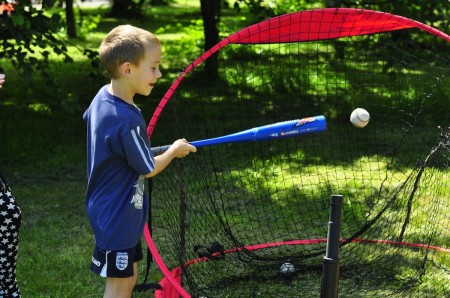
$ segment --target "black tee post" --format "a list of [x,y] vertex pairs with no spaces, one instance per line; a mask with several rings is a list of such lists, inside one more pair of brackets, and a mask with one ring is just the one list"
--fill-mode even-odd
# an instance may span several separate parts
[[339,264],[339,248],[341,224],[341,208],[343,199],[343,195],[332,195],[330,202],[330,213],[328,225],[328,231],[327,242],[326,255],[323,259],[322,288],[321,286],[321,298],[338,298],[339,276],[340,269]]

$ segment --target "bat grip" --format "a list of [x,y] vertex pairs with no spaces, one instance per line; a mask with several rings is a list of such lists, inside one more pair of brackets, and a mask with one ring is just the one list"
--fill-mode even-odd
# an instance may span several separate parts
[[151,150],[154,156],[155,155],[159,155],[163,153],[169,149],[171,145],[163,145],[165,146],[152,147]]
[[[165,145],[163,146],[153,147],[150,149],[155,157],[156,154],[157,155],[163,154],[166,151],[172,146],[170,145]],[[201,141],[196,141],[190,142],[188,143],[196,147],[202,147],[210,145],[212,143],[208,140],[199,140]]]

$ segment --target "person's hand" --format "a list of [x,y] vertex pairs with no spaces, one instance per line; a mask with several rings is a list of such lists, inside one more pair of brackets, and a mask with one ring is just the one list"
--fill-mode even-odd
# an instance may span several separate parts
[[188,155],[189,153],[198,151],[197,150],[197,148],[188,143],[186,139],[180,139],[176,141],[175,141],[169,149],[170,150],[171,150],[176,158],[182,158]]
[[4,74],[0,74],[0,88],[2,88],[2,86],[5,81],[5,75]]

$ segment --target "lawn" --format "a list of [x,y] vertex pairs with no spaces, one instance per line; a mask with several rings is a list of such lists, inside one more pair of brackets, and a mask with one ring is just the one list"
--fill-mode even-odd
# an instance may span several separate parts
[[[379,214],[381,221],[367,227],[369,234],[394,239],[391,233],[411,224],[407,239],[421,242],[423,233],[437,234],[438,245],[450,248],[448,160],[432,167],[439,174],[431,176],[427,169],[424,180],[431,185],[443,185],[437,198],[425,190],[417,200],[408,205],[408,195],[414,188],[414,178],[403,184],[405,177],[414,172],[410,162],[430,153],[429,144],[435,144],[437,113],[447,122],[449,116],[428,105],[421,106],[432,115],[424,120],[422,130],[403,134],[402,128],[383,123],[378,129],[376,115],[365,131],[347,127],[347,115],[339,111],[359,102],[368,94],[378,94],[372,98],[382,103],[370,110],[379,112],[398,96],[405,98],[409,105],[394,107],[405,112],[415,95],[429,90],[418,86],[428,78],[423,72],[402,70],[412,81],[402,82],[393,80],[395,73],[382,57],[375,57],[354,65],[340,64],[339,44],[331,42],[282,47],[262,46],[256,50],[238,46],[222,55],[230,63],[224,71],[227,80],[212,82],[198,73],[189,78],[178,104],[166,109],[183,115],[179,132],[197,138],[204,137],[210,127],[216,133],[234,132],[236,122],[246,128],[256,126],[262,121],[286,120],[323,112],[329,117],[329,132],[302,140],[259,144],[228,146],[207,149],[185,163],[178,162],[159,178],[155,196],[156,240],[170,266],[176,266],[178,261],[172,254],[178,247],[174,240],[179,238],[179,193],[187,190],[190,201],[187,211],[184,235],[191,244],[198,244],[200,230],[205,243],[216,237],[236,237],[229,245],[286,240],[292,233],[301,239],[326,237],[326,228],[329,194],[337,191],[345,196],[343,211],[346,224],[341,229],[347,238]],[[82,15],[98,18],[98,27],[70,43],[69,49],[75,63],[67,64],[55,59],[50,69],[58,86],[56,90],[47,88],[37,76],[32,95],[22,98],[27,85],[7,61],[1,61],[8,80],[0,92],[0,162],[23,212],[17,272],[23,297],[101,297],[104,281],[89,271],[94,240],[84,209],[84,197],[86,182],[85,129],[81,115],[97,90],[108,82],[101,71],[93,68],[79,48],[96,49],[106,33],[117,24],[130,23],[151,30],[161,38],[163,48],[162,77],[150,98],[138,97],[137,103],[148,120],[159,100],[182,69],[202,52],[203,34],[198,1],[180,1],[169,7],[150,7],[145,19],[125,21],[104,17],[105,8],[85,8]],[[389,245],[348,243],[344,248],[342,288],[352,290],[341,294],[348,297],[382,297],[395,294],[397,287],[391,287],[391,281],[409,281],[419,270],[411,272],[407,265],[419,263],[425,251],[412,249],[397,250]],[[248,292],[241,297],[275,297],[287,282],[276,275],[273,288],[250,278],[265,270],[279,269],[276,261],[271,268],[255,267],[251,273],[240,271],[239,256],[229,256],[233,261],[206,262],[192,266],[192,276],[214,272],[217,287],[227,285],[236,271],[236,283],[246,284]],[[434,286],[450,291],[441,273],[450,270],[449,254],[432,252],[424,266],[420,293],[440,293]],[[361,258],[362,263],[381,262],[381,267],[390,262],[403,265],[384,270],[393,277],[380,289],[377,279],[354,277],[365,268],[351,258],[360,256],[359,247],[366,247],[370,253]],[[317,297],[321,275],[316,262],[322,258],[322,253],[303,264],[300,283],[293,283],[290,290],[299,293],[306,287],[314,289],[304,297]],[[237,16],[229,8],[222,17],[221,37],[224,37],[252,21],[246,13]],[[172,113],[165,113],[153,138],[156,146],[173,140]],[[298,257],[323,251],[324,244],[285,249],[280,247],[258,255],[263,258],[275,254],[294,253]],[[262,57],[272,61],[273,69],[261,64],[255,72],[245,72],[253,62]],[[150,278],[154,283],[160,280],[161,274],[153,264]],[[450,91],[445,85],[436,91],[439,98],[448,98]],[[394,145],[401,144],[400,158],[391,156]],[[291,64],[301,65],[299,73],[289,73]],[[265,95],[274,93],[286,98],[282,102]],[[205,93],[212,96],[206,106],[201,99]],[[403,186],[404,191],[398,200],[391,200]],[[408,211],[415,216],[411,221],[403,220]],[[185,168],[192,177],[179,179]],[[272,71],[279,71],[273,80],[266,82]],[[133,297],[151,297],[150,293],[137,294]],[[374,70],[384,75],[371,79]],[[140,268],[141,278],[146,268],[144,261]],[[186,250],[187,257],[196,258],[192,251]],[[392,116],[392,111],[386,110],[383,116]],[[287,60],[276,57],[293,56]],[[399,82],[407,86],[395,86]]]

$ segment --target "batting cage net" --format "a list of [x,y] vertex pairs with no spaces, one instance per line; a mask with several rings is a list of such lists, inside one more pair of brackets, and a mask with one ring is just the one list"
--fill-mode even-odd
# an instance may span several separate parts
[[[450,189],[449,168],[450,148],[449,61],[450,37],[444,33],[415,21],[382,12],[350,9],[321,9],[279,16],[244,29],[224,40],[189,66],[173,84],[153,116],[149,131],[154,146],[169,144],[181,136],[191,141],[222,136],[264,125],[313,116],[325,116],[327,130],[294,137],[274,138],[264,141],[244,141],[203,147],[196,153],[173,163],[153,180],[151,229],[154,243],[165,265],[178,274],[183,288],[194,297],[319,297],[322,277],[322,261],[325,254],[330,195],[343,195],[340,252],[340,272],[339,291],[343,297],[450,297]],[[362,129],[351,124],[349,115],[357,108],[365,109],[370,115],[369,123]],[[287,271],[281,268],[284,263],[292,264]],[[213,66],[217,58],[217,73]]]

